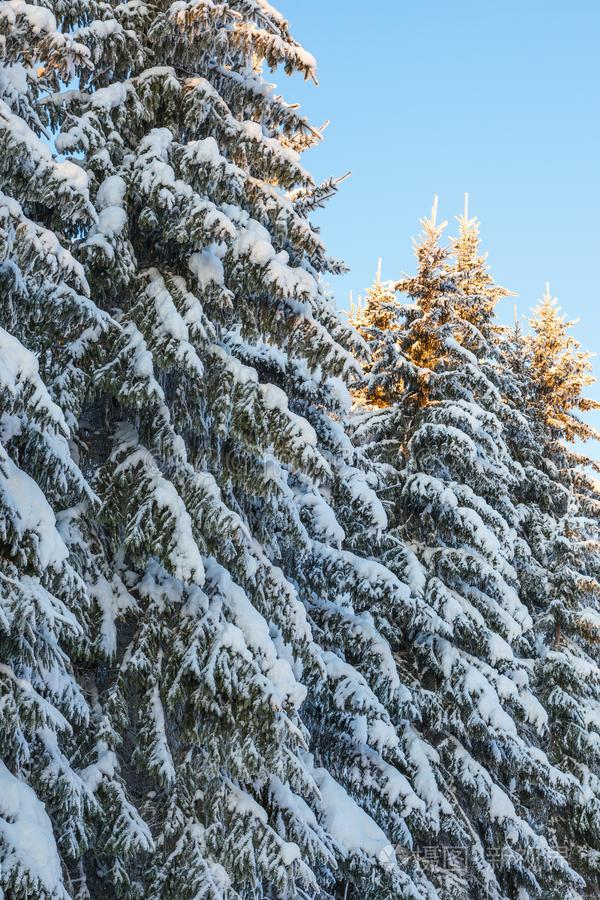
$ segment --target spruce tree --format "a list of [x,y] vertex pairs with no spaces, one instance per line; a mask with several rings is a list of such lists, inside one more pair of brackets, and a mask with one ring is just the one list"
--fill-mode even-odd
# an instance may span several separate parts
[[[454,831],[438,816],[439,828],[422,842],[430,848],[424,863],[441,896],[577,896],[584,882],[547,839],[553,832],[544,826],[548,806],[563,816],[572,791],[572,778],[543,751],[548,719],[534,676],[533,621],[522,598],[517,563],[523,554],[517,499],[525,474],[511,447],[512,436],[529,426],[506,399],[510,377],[499,356],[500,333],[493,319],[495,305],[507,292],[493,283],[478,247],[478,224],[465,213],[459,221],[459,234],[448,249],[440,245],[444,225],[437,225],[435,212],[423,222],[424,234],[415,247],[418,273],[395,286],[409,297],[409,302],[396,301],[396,320],[381,327],[366,314],[358,324],[372,351],[366,402],[358,405],[355,436],[362,443],[365,467],[380,479],[380,494],[388,506],[391,527],[380,557],[400,578],[407,568],[420,572],[422,599],[429,614],[399,634],[397,658],[401,677],[413,690],[419,715],[415,728],[435,751],[438,808],[453,811]],[[452,843],[462,865],[452,867]]]
[[[61,34],[50,9],[23,3],[3,3],[0,7],[1,53],[0,78],[0,727],[0,890],[8,897],[65,897],[77,894],[83,856],[94,843],[101,805],[92,785],[94,773],[89,766],[106,724],[84,671],[93,653],[89,592],[67,545],[65,530],[69,506],[98,510],[99,501],[81,469],[76,437],[77,423],[96,342],[109,328],[109,319],[93,301],[85,270],[75,253],[74,239],[94,221],[87,174],[73,161],[57,161],[50,148],[39,104],[44,93],[74,76],[76,65],[88,65],[88,51],[82,44]],[[103,777],[108,786],[117,777],[110,759],[105,757]]]
[[519,443],[518,450],[526,474],[520,509],[520,530],[526,540],[527,554],[523,554],[524,592],[536,626],[537,674],[540,694],[549,718],[546,745],[549,758],[573,779],[567,808],[553,812],[547,825],[574,865],[585,877],[589,890],[598,890],[600,831],[598,732],[597,714],[600,682],[599,656],[597,651],[600,584],[598,515],[600,506],[597,483],[592,474],[598,465],[570,445],[574,441],[599,437],[593,427],[578,415],[598,408],[598,403],[584,397],[583,390],[594,381],[589,356],[568,332],[572,324],[564,319],[548,289],[530,321],[530,334],[513,336],[507,347],[511,364],[520,374],[521,396],[534,440]]
[[526,357],[530,365],[530,375],[534,389],[532,395],[538,406],[538,417],[543,421],[552,437],[570,442],[577,438],[583,441],[598,437],[598,432],[578,415],[600,409],[600,402],[584,397],[583,391],[595,382],[591,361],[591,354],[581,350],[580,343],[568,332],[576,322],[569,322],[560,313],[556,298],[552,298],[548,284],[545,295],[534,311],[530,323],[531,333],[526,340],[527,350]]
[[[416,610],[411,588],[383,566],[353,553],[345,534],[350,521],[366,540],[386,527],[385,511],[360,468],[342,424],[365,344],[340,322],[322,279],[338,269],[307,216],[335,192],[336,180],[316,185],[299,155],[321,136],[294,107],[285,103],[263,76],[264,67],[314,76],[314,59],[294,42],[284,18],[264,0],[163,2],[43,2],[2,4],[5,101],[3,183],[23,198],[25,214],[44,223],[44,266],[31,268],[38,285],[28,314],[9,303],[2,319],[39,358],[71,456],[73,487],[56,498],[63,566],[72,570],[74,623],[83,630],[78,671],[88,704],[74,710],[69,762],[84,785],[92,837],[84,839],[87,809],[78,809],[70,861],[55,867],[55,896],[198,898],[426,896],[430,888],[411,852],[412,830],[422,827],[426,805],[411,783],[400,726],[412,713],[411,693],[400,682],[386,634]],[[20,290],[17,240],[7,240],[5,273]],[[31,888],[14,880],[6,885],[19,898]],[[64,841],[62,819],[56,817],[53,832]],[[406,848],[400,865],[390,845]],[[76,749],[85,732],[86,758]],[[9,441],[26,446],[20,431]],[[55,626],[68,631],[66,615]]]

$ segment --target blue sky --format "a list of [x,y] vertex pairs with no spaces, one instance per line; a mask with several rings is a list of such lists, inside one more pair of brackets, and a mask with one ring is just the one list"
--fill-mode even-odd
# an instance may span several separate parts
[[[358,295],[371,282],[379,255],[383,259],[383,278],[394,278],[413,267],[411,240],[437,192],[442,216],[451,222],[462,209],[464,191],[469,193],[471,212],[480,218],[483,241],[495,279],[520,295],[504,301],[501,318],[510,320],[515,301],[520,314],[527,314],[543,292],[546,280],[569,318],[581,318],[574,332],[588,350],[600,350],[600,279],[595,271],[600,258],[600,77],[597,63],[600,40],[600,4],[595,0],[528,0],[480,3],[476,0],[384,0],[371,3],[343,0],[271,0],[290,21],[295,38],[318,58],[320,87],[278,74],[274,79],[289,102],[299,102],[314,125],[331,119],[323,144],[305,156],[305,163],[319,180],[352,170],[352,176],[317,219],[331,252],[351,265],[351,274],[331,280],[339,306],[346,307],[349,290]],[[598,384],[589,393],[600,399]]]

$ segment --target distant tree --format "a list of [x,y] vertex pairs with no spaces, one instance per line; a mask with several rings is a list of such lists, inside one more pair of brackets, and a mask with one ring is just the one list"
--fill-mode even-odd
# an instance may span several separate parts
[[556,298],[552,298],[548,284],[545,295],[535,310],[529,324],[532,332],[526,341],[530,365],[530,373],[535,389],[535,397],[546,425],[568,441],[578,438],[585,440],[598,437],[598,433],[588,424],[577,416],[578,412],[587,412],[600,409],[600,402],[583,397],[583,390],[595,382],[592,371],[591,354],[581,350],[581,345],[568,331],[576,322],[569,322],[560,313]]

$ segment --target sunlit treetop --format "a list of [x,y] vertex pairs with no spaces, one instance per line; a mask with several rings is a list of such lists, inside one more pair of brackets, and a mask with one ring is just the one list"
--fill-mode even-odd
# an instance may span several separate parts
[[557,298],[552,298],[548,284],[545,294],[534,311],[530,323],[532,334],[525,339],[530,361],[531,375],[537,390],[538,401],[547,424],[568,440],[598,438],[598,432],[591,426],[581,420],[578,414],[600,409],[600,403],[583,396],[584,390],[595,382],[591,361],[593,354],[583,351],[580,344],[569,331],[577,322],[568,320],[561,313]]

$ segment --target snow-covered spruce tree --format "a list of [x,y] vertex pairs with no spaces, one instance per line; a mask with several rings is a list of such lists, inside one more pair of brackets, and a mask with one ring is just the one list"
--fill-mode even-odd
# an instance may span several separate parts
[[[83,672],[92,654],[90,603],[85,585],[61,534],[66,507],[84,503],[91,511],[98,508],[98,501],[78,466],[74,432],[86,383],[85,372],[96,341],[108,329],[108,317],[93,303],[83,267],[73,254],[73,239],[94,222],[86,175],[75,163],[53,159],[41,122],[38,102],[45,85],[57,87],[74,74],[74,62],[87,60],[87,48],[61,35],[49,10],[20,3],[1,3],[0,8],[0,887],[1,896],[48,898],[74,896],[82,857],[95,840],[95,826],[101,811],[88,765],[105,726]],[[103,779],[108,786],[117,777],[107,757]]]
[[534,311],[529,324],[532,332],[525,341],[530,375],[534,388],[532,396],[538,407],[538,415],[555,438],[571,442],[576,438],[584,441],[598,437],[598,432],[584,421],[578,414],[600,409],[600,402],[583,397],[584,390],[596,381],[592,371],[591,354],[581,350],[580,343],[568,332],[576,322],[569,322],[560,313],[556,298],[552,298],[548,284],[545,295]]
[[412,691],[422,720],[414,728],[434,747],[437,757],[432,767],[440,793],[435,799],[441,811],[455,815],[454,844],[464,851],[462,871],[447,865],[448,832],[440,815],[440,831],[423,844],[435,846],[424,866],[443,897],[577,896],[584,882],[547,840],[544,832],[548,806],[565,814],[564,806],[573,791],[573,779],[550,761],[542,748],[548,717],[536,694],[532,674],[532,619],[519,596],[520,584],[515,568],[516,554],[522,552],[517,534],[519,514],[513,502],[524,473],[505,440],[512,429],[526,427],[505,398],[505,374],[498,359],[494,306],[506,292],[494,284],[478,251],[477,223],[466,214],[460,220],[460,235],[447,250],[440,243],[443,227],[436,224],[435,209],[416,248],[418,274],[396,285],[412,302],[396,301],[396,320],[382,328],[368,322],[368,304],[359,326],[372,351],[367,398],[356,410],[356,433],[367,467],[380,481],[380,495],[387,506],[391,526],[381,551],[381,559],[401,579],[408,568],[419,572],[428,616],[398,635],[396,657],[401,678]]
[[[369,352],[367,357],[366,366],[370,371],[383,353],[385,344],[389,342],[393,353],[394,331],[397,326],[397,303],[392,284],[381,281],[382,263],[380,258],[374,283],[367,290],[364,298],[359,298],[357,305],[351,304],[349,316],[352,325],[366,342]],[[393,366],[381,368],[385,382],[377,387],[371,384],[355,388],[353,394],[355,401],[370,408],[374,406],[389,407],[389,399],[390,385],[385,374],[392,378]],[[378,403],[378,394],[382,395]]]
[[[391,632],[417,608],[409,586],[382,566],[344,549],[343,522],[358,520],[364,536],[385,528],[386,514],[359,468],[339,420],[349,407],[348,384],[360,375],[352,355],[365,346],[341,324],[321,282],[321,274],[337,270],[307,216],[335,191],[335,181],[315,186],[298,155],[320,136],[264,79],[263,65],[314,75],[314,60],[293,41],[283,18],[264,1],[114,2],[3,3],[3,51],[18,75],[4,76],[16,114],[31,117],[6,131],[6,171],[17,170],[15,147],[28,149],[15,179],[23,193],[32,192],[25,211],[54,229],[61,262],[75,273],[58,279],[61,296],[38,291],[49,322],[39,329],[41,309],[19,328],[39,359],[72,435],[72,451],[101,505],[84,485],[61,498],[60,532],[78,587],[85,583],[91,610],[75,614],[88,631],[89,660],[80,674],[93,705],[83,779],[94,826],[89,848],[56,892],[86,897],[252,898],[425,896],[430,888],[410,854],[411,832],[426,817],[425,802],[406,776],[412,774],[396,724],[413,714],[410,693],[401,684],[381,623]],[[405,845],[405,862],[398,866],[389,842]],[[59,163],[40,139],[44,129],[63,160]],[[15,244],[7,246],[7,268],[12,272]]]
[[548,289],[530,322],[531,334],[513,334],[506,347],[513,370],[519,374],[521,404],[529,421],[533,440],[518,442],[516,446],[525,474],[519,510],[520,526],[527,548],[521,559],[523,594],[534,619],[537,636],[537,673],[541,697],[549,716],[547,747],[548,757],[572,776],[574,781],[567,814],[558,812],[550,817],[547,827],[554,832],[554,839],[568,851],[573,865],[587,878],[588,890],[598,891],[600,832],[600,760],[598,750],[598,705],[600,698],[600,675],[598,650],[600,551],[598,523],[600,503],[596,481],[588,473],[598,466],[568,444],[576,438],[583,441],[598,436],[594,429],[577,415],[599,406],[582,394],[593,381],[590,358],[569,333],[570,323],[564,320]]

